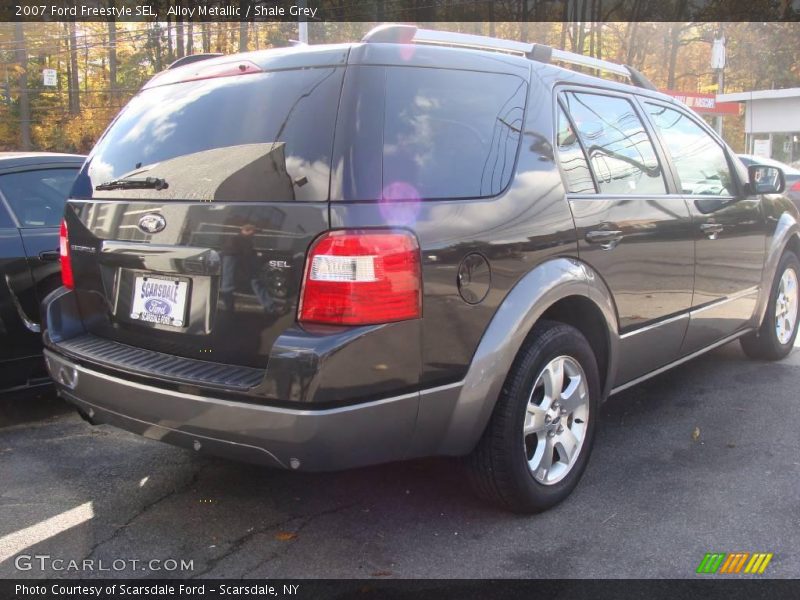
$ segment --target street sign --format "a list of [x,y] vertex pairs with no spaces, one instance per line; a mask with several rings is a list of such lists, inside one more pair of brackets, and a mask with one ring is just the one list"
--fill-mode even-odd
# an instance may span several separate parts
[[712,48],[711,67],[713,69],[721,69],[725,68],[726,58],[725,37],[724,36],[714,40]]
[[44,86],[57,87],[57,73],[56,69],[45,68],[43,71],[43,82]]
[[753,141],[753,155],[766,158],[771,158],[771,139],[759,139]]

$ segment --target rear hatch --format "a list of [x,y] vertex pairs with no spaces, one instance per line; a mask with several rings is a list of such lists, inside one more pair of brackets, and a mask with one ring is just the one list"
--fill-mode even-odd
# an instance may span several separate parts
[[250,367],[264,367],[275,339],[295,321],[306,252],[313,239],[329,227],[328,199],[334,129],[347,49],[336,47],[307,53],[266,53],[208,60],[165,72],[145,87],[120,114],[93,151],[76,182],[65,216],[78,305],[89,333],[95,337],[176,356]]

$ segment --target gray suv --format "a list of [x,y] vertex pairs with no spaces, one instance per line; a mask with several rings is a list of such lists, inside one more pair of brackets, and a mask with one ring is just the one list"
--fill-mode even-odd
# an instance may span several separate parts
[[[200,60],[168,69],[154,77],[118,116],[88,158],[72,189],[62,227],[63,286],[44,302],[46,361],[61,393],[89,422],[109,424],[194,450],[296,470],[330,470],[431,455],[465,457],[478,493],[520,513],[543,510],[565,498],[577,484],[590,456],[600,404],[609,396],[736,338],[753,358],[776,360],[789,354],[797,334],[800,237],[797,210],[785,196],[782,171],[760,165],[745,167],[697,115],[661,93],[634,69],[532,44],[391,25],[372,30],[360,43],[279,49]],[[625,77],[630,84],[593,76],[554,63]]]

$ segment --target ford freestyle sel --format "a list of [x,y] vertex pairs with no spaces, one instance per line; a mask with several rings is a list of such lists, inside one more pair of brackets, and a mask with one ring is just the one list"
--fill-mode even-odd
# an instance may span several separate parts
[[44,302],[46,361],[61,393],[89,422],[109,424],[190,449],[290,469],[324,471],[430,455],[465,456],[476,491],[500,505],[522,513],[543,510],[565,498],[578,483],[590,455],[600,405],[608,396],[738,337],[749,356],[774,360],[789,354],[797,334],[800,237],[797,210],[785,196],[781,169],[756,164],[746,168],[698,115],[661,93],[634,69],[537,45],[391,25],[376,28],[359,43],[291,48],[209,58],[173,67],[155,76],[116,118],[88,158],[72,189],[62,227],[63,286]]

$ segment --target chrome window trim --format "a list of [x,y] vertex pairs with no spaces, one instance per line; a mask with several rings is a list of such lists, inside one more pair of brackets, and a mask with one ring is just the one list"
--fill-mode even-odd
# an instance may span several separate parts
[[632,337],[638,334],[647,332],[683,319],[688,318],[691,314],[689,310],[649,324],[637,329],[635,329],[620,335],[620,340],[624,340]]
[[0,202],[3,206],[10,217],[13,225],[18,229],[22,228],[20,223],[16,215],[13,210],[12,211],[10,205],[1,189],[0,191]]

